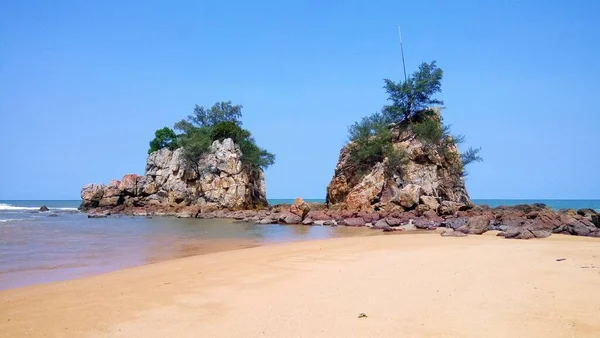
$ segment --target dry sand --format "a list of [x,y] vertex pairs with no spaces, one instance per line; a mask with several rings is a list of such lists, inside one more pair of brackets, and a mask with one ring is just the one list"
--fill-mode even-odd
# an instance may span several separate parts
[[[443,238],[435,234],[399,235],[346,238],[275,245],[196,256],[123,270],[89,278],[9,290],[0,292],[0,336],[6,337],[398,337],[600,337],[600,239],[555,236],[542,240],[507,240],[487,235],[462,238]],[[365,313],[367,317],[357,318],[360,313]]]

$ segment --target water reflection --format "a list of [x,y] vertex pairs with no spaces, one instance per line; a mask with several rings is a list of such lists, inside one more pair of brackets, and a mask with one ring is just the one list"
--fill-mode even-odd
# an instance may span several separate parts
[[50,281],[61,280],[109,271],[122,268],[211,252],[251,247],[270,243],[362,235],[376,233],[365,229],[337,227],[261,225],[235,223],[225,220],[214,220],[128,217],[124,216],[101,219],[89,219],[83,214],[62,214],[57,217],[27,217],[23,220],[0,223],[0,289]]

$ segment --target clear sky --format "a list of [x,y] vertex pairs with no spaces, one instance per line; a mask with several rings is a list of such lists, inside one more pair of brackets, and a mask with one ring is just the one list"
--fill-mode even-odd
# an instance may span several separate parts
[[92,182],[106,182],[127,173],[143,173],[148,145],[155,129],[170,125],[191,113],[195,104],[207,106],[224,99],[243,105],[243,125],[252,131],[259,145],[276,154],[277,163],[266,171],[267,198],[323,198],[350,124],[385,105],[383,78],[402,79],[402,72],[397,25],[402,25],[407,70],[412,73],[421,62],[435,60],[444,71],[443,93],[445,121],[467,138],[466,146],[481,146],[484,162],[470,165],[467,186],[472,198],[600,198],[600,113],[597,101],[600,94],[600,2],[595,0],[483,1],[21,1],[4,1],[0,7],[0,199],[79,199],[80,186]]

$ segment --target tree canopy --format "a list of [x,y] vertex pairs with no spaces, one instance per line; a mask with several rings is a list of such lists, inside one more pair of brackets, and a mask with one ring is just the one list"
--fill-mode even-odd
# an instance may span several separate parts
[[233,105],[231,101],[215,103],[211,108],[205,108],[196,104],[192,114],[176,123],[173,128],[181,133],[177,134],[172,129],[165,127],[155,132],[155,137],[150,143],[149,153],[167,147],[172,150],[182,146],[185,156],[193,163],[197,163],[201,156],[208,152],[212,143],[216,140],[230,138],[240,147],[242,163],[254,169],[265,168],[275,163],[275,156],[264,149],[257,146],[254,139],[249,131],[241,127],[242,105]]
[[430,63],[423,63],[419,66],[418,70],[408,77],[405,81],[401,81],[397,83],[388,79],[384,79],[385,85],[384,87],[389,96],[388,99],[392,103],[383,107],[383,113],[388,122],[393,123],[397,123],[403,120],[409,120],[418,113],[435,105],[442,105],[443,101],[434,98],[434,95],[441,92],[441,81],[443,74],[442,69],[438,68],[434,60]]
[[182,146],[185,156],[193,163],[197,163],[201,156],[208,152],[214,141],[230,138],[239,146],[241,153],[241,160],[243,164],[255,169],[266,168],[274,163],[276,157],[264,149],[257,146],[254,139],[249,131],[241,127],[242,105],[233,105],[231,101],[215,103],[210,109],[195,105],[193,113],[186,118],[174,124],[174,129],[181,133],[177,134],[171,129],[167,127],[155,131],[155,137],[150,143],[149,153],[167,147],[171,150]]
[[[451,135],[449,126],[443,124],[441,115],[437,114],[432,108],[436,105],[442,105],[443,101],[433,97],[441,91],[441,81],[443,72],[433,60],[431,63],[422,63],[417,70],[404,81],[396,83],[386,78],[384,87],[388,95],[388,99],[392,103],[383,107],[381,111],[363,118],[349,127],[349,164],[360,170],[368,167],[387,158],[386,167],[386,174],[399,173],[401,165],[407,160],[407,154],[401,150],[393,147],[391,138],[390,127],[396,124],[405,123],[423,143],[425,147],[432,147],[444,154],[448,154],[447,150],[450,145],[461,143],[465,138],[461,135]],[[479,155],[480,149],[469,148],[460,157],[462,164],[458,163],[456,171],[464,175],[464,165],[483,160]]]
[[148,154],[163,148],[168,148],[172,150],[176,149],[178,147],[177,136],[173,130],[167,127],[165,127],[155,131],[155,138],[149,142],[150,147],[148,151]]

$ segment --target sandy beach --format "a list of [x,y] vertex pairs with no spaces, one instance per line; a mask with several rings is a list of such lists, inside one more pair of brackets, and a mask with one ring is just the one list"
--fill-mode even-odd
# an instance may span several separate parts
[[597,337],[600,330],[600,239],[556,235],[542,240],[508,240],[495,237],[491,234],[461,238],[444,238],[436,234],[403,234],[344,238],[271,245],[184,258],[117,271],[93,277],[0,291],[0,337],[388,337]]

